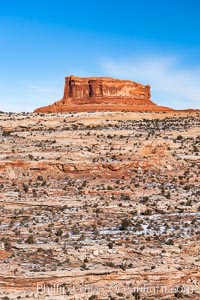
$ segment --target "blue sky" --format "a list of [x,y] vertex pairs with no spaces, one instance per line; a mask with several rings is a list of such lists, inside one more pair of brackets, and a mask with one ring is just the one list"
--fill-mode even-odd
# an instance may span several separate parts
[[0,0],[0,110],[7,111],[32,111],[36,107],[49,104],[63,97],[64,77],[71,74],[82,76],[111,76],[123,79],[129,79],[151,85],[152,98],[156,103],[176,108],[200,108],[200,20],[199,16],[200,6],[200,0],[126,0],[122,1],[106,0],[97,1],[86,0],[82,1],[44,0]]

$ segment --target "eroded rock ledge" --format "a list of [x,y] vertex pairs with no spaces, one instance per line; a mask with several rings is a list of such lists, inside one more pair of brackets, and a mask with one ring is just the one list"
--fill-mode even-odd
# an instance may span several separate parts
[[68,112],[95,111],[167,111],[171,110],[170,108],[156,105],[155,103],[151,101],[150,86],[148,85],[143,85],[139,83],[128,80],[122,80],[106,77],[92,77],[84,78],[71,75],[65,78],[64,94],[62,99],[50,105],[36,109],[35,112],[50,113]]

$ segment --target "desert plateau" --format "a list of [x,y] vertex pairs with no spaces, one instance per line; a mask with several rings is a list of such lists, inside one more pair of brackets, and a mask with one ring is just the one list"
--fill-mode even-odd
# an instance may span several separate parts
[[109,111],[50,113],[0,113],[0,194],[0,299],[124,299],[200,299],[200,236],[199,171],[200,113],[196,111],[179,112],[171,110],[152,112]]
[[200,300],[200,33],[200,0],[166,0],[83,1],[49,0],[10,0],[0,2],[0,300]]

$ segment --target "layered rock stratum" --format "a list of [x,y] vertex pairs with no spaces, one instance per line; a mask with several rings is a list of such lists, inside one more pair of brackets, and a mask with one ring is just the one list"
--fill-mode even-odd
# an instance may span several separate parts
[[26,113],[16,114],[8,113],[0,114],[0,300],[31,300],[35,299],[44,300],[103,300],[114,299],[118,300],[131,299],[150,300],[200,299],[200,206],[199,202],[200,136],[200,112],[161,112],[157,113],[131,112],[110,112],[47,114],[36,114]]
[[170,111],[170,108],[156,105],[151,99],[150,89],[150,85],[145,85],[129,80],[121,80],[108,77],[92,77],[84,78],[71,75],[72,76],[65,77],[65,81],[64,94],[62,99],[50,105],[36,109],[35,112],[50,113],[77,112],[85,111],[89,112],[94,111],[150,111],[154,112],[159,111]]

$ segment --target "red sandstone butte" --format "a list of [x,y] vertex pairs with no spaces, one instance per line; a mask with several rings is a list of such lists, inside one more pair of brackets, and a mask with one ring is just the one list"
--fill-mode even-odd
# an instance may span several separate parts
[[106,77],[92,77],[84,78],[71,75],[72,76],[65,77],[64,95],[62,99],[50,105],[36,109],[34,112],[39,113],[53,113],[76,112],[107,111],[170,111],[170,108],[157,105],[151,101],[150,86],[148,85],[143,85],[139,83],[128,80],[122,80]]

